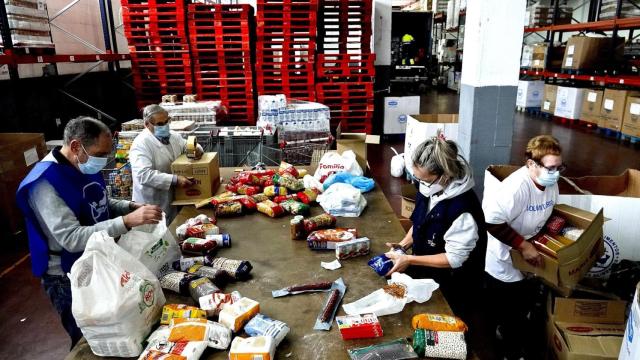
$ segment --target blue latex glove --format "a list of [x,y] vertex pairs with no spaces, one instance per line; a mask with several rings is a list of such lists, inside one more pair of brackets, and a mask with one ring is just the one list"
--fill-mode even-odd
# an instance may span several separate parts
[[375,183],[373,179],[362,176],[355,176],[348,172],[340,172],[330,176],[325,180],[323,184],[324,190],[326,190],[335,183],[346,183],[351,185],[360,190],[362,193],[370,191],[375,187]]

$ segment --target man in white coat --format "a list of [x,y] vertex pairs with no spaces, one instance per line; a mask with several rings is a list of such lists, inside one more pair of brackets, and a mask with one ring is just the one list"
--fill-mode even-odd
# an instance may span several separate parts
[[[143,109],[143,117],[145,124],[145,129],[135,139],[131,146],[129,156],[132,169],[133,181],[133,189],[132,200],[139,203],[159,205],[166,214],[167,225],[177,216],[177,207],[170,205],[174,199],[174,187],[189,187],[193,185],[193,179],[171,174],[171,163],[186,151],[186,141],[177,133],[170,131],[169,124],[171,120],[166,110],[158,105],[149,105]],[[198,144],[197,157],[204,152]]]

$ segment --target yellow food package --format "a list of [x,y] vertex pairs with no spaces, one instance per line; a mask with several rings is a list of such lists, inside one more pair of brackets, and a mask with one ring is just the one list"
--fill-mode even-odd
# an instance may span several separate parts
[[298,172],[298,178],[304,178],[304,176],[308,174],[308,171],[305,169],[299,169]]
[[268,196],[269,197],[273,197],[277,195],[288,195],[289,193],[288,189],[286,188],[287,187],[270,185],[264,188],[264,194]]
[[273,339],[269,336],[258,336],[248,338],[236,337],[231,344],[229,355],[229,360],[253,360],[255,359],[270,360],[274,358],[275,350],[275,344]]
[[206,311],[195,307],[182,304],[166,304],[163,308],[161,319],[161,324],[165,325],[169,324],[171,319],[176,318],[199,318],[206,319]]
[[552,237],[554,238],[554,239],[565,246],[573,244],[576,241],[567,238],[563,236],[559,235],[556,235]]
[[186,322],[172,326],[168,339],[169,342],[179,342],[202,341],[208,341],[208,328],[207,323],[193,322]]
[[144,354],[141,358],[141,360],[187,360],[187,358],[183,356],[179,355],[162,353],[163,352],[155,350],[151,350]]
[[248,298],[244,297],[231,305],[225,306],[221,311],[219,315],[219,323],[237,333],[245,324],[259,312],[260,307],[258,302]]
[[468,329],[466,325],[462,320],[455,316],[440,314],[425,313],[416,315],[412,318],[412,325],[413,329],[425,329],[435,331],[465,331]]

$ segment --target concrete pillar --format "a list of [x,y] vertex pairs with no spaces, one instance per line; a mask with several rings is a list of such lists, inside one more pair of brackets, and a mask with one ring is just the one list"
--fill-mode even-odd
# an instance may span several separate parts
[[466,22],[459,108],[459,127],[458,142],[464,155],[469,161],[473,169],[476,182],[476,192],[481,196],[483,189],[484,171],[489,164],[508,164],[510,159],[513,126],[523,33],[526,0],[473,0],[467,2]]

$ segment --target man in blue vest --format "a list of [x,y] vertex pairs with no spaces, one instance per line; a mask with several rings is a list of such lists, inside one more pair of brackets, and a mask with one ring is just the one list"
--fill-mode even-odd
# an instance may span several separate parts
[[72,348],[82,336],[72,315],[70,281],[66,275],[75,261],[82,255],[89,237],[95,232],[105,230],[111,237],[117,237],[125,233],[134,226],[156,223],[162,219],[162,211],[158,206],[138,204],[133,202],[108,199],[105,185],[101,172],[107,162],[107,156],[112,152],[112,139],[110,129],[101,122],[89,117],[80,117],[69,121],[64,130],[63,146],[55,149],[39,162],[34,167],[19,186],[16,196],[18,204],[25,216],[33,271],[36,276],[41,277],[44,288],[61,318],[62,324],[71,338]]

